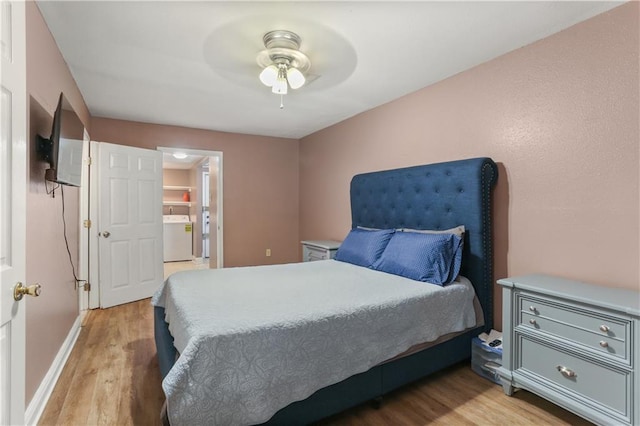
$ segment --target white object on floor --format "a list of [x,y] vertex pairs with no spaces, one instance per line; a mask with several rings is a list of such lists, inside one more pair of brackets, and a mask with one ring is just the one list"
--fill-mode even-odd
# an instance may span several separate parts
[[183,261],[192,259],[192,232],[193,226],[188,215],[163,215],[163,222],[164,234],[163,247],[164,261]]

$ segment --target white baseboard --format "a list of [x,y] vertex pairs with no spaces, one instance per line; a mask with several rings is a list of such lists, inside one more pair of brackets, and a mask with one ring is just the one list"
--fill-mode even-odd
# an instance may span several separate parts
[[41,382],[26,410],[25,415],[25,421],[26,425],[36,425],[38,422],[43,412],[67,360],[76,342],[80,332],[82,319],[82,314],[77,317],[59,351],[51,365],[47,373]]

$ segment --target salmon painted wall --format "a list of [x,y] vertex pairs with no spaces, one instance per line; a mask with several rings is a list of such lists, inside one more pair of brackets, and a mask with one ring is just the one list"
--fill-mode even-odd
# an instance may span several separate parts
[[[60,190],[55,191],[55,198],[46,194],[44,179],[45,163],[37,161],[35,153],[35,135],[50,136],[52,120],[60,92],[64,94],[86,127],[88,127],[90,116],[82,96],[35,3],[28,1],[26,7],[27,87],[29,99],[28,123],[30,144],[28,154],[29,173],[28,177],[26,255],[26,279],[29,284],[39,282],[42,286],[42,295],[37,298],[26,298],[26,362],[28,366],[26,373],[26,403],[30,401],[45,376],[79,314],[78,307],[78,297],[63,237],[62,214],[62,200]],[[65,187],[65,216],[67,224],[67,235],[74,264],[78,268],[79,224],[79,188]]]
[[[481,156],[490,156],[499,164],[500,174],[494,205],[495,227],[495,278],[536,272],[552,274],[606,286],[638,289],[639,285],[639,37],[639,3],[631,2],[554,35],[392,102],[364,113],[302,139],[300,146],[300,239],[343,239],[350,228],[349,181],[356,173]],[[496,292],[495,321],[497,328],[501,323],[501,294]]]
[[[293,139],[266,137],[228,133],[92,117],[91,140],[152,149],[167,147],[219,151],[223,153],[223,191],[224,263],[225,267],[297,262],[300,258],[298,176],[298,141]],[[264,256],[267,248],[271,249],[271,257]]]

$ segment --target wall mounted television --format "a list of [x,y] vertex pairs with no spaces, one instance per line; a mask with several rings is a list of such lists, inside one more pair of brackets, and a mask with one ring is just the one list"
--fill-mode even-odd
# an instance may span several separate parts
[[52,130],[49,139],[36,134],[36,152],[39,160],[48,162],[49,166],[45,173],[45,180],[66,185],[79,187],[81,183],[83,160],[84,136],[84,127],[81,121],[63,94],[61,92],[54,116]]

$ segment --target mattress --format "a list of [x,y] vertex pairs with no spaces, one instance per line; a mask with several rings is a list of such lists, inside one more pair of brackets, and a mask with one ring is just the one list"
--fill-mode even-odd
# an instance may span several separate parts
[[473,306],[475,293],[470,282],[463,277],[448,286],[441,287],[333,260],[306,263],[178,272],[171,276],[153,297],[152,304],[165,308],[166,320],[180,356],[163,381],[169,419],[173,426],[192,424],[254,424],[264,422],[280,409],[295,401],[304,399],[317,390],[364,371],[407,350],[416,344],[433,341],[446,334],[465,330],[476,325],[476,313]]

